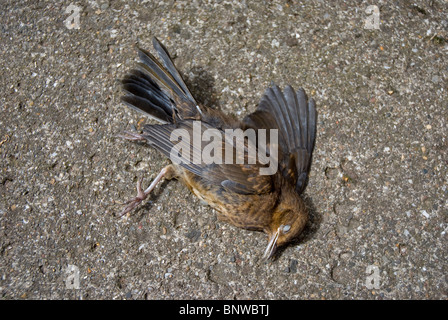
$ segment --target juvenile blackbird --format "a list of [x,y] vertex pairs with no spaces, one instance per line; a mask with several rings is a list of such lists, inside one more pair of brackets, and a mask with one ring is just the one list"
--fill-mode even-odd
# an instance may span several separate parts
[[[133,210],[147,197],[161,179],[176,178],[184,182],[191,192],[217,210],[219,219],[235,226],[251,230],[264,231],[268,236],[268,244],[263,256],[265,260],[272,257],[277,248],[286,244],[298,237],[304,228],[308,218],[307,208],[300,196],[306,185],[316,133],[316,113],[314,100],[307,97],[303,89],[296,91],[290,86],[286,87],[283,92],[275,85],[267,89],[255,112],[245,117],[242,121],[211,108],[198,105],[176,68],[166,49],[157,39],[153,37],[153,45],[160,59],[158,60],[150,53],[142,49],[138,49],[139,60],[138,68],[130,71],[121,81],[126,95],[122,97],[122,101],[129,106],[144,113],[149,118],[157,120],[160,124],[144,125],[141,134],[127,131],[122,137],[136,141],[144,141],[171,159],[173,163],[163,168],[148,188],[143,191],[141,178],[137,184],[137,196],[128,202],[121,213],[123,215]],[[214,129],[213,134],[223,137],[221,144],[222,152],[230,145],[234,152],[231,161],[191,161],[196,156],[200,156],[205,146],[204,140],[198,144],[185,138],[172,140],[177,128],[183,133],[194,135],[195,126],[201,130]],[[260,133],[267,132],[259,129],[269,130],[264,153],[274,161],[275,169],[271,174],[260,174],[260,169],[270,165],[248,154],[249,143],[260,142]],[[246,137],[238,143],[228,139],[226,135],[229,129],[255,130],[256,134],[255,140]],[[182,143],[193,153],[185,161],[173,160],[173,154],[180,155],[180,149],[173,153],[176,143]],[[244,164],[236,159],[237,149],[241,144],[244,140]],[[277,134],[277,141],[268,139]]]

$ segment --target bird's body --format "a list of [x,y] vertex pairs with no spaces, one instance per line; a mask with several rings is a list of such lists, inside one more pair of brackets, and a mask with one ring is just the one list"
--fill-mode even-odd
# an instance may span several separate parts
[[265,212],[271,212],[278,196],[278,192],[274,192],[262,194],[254,194],[240,195],[230,191],[219,185],[210,185],[188,171],[182,170],[181,177],[192,193],[218,211],[218,216],[219,220],[227,222],[237,227],[244,228],[250,230],[262,231],[269,226],[272,218],[268,215],[262,214]]
[[[219,219],[241,228],[266,232],[270,239],[265,254],[266,258],[272,255],[276,247],[286,244],[301,233],[306,223],[308,215],[306,207],[300,195],[306,184],[315,137],[316,112],[313,100],[307,98],[302,88],[296,92],[288,85],[283,92],[275,86],[267,90],[256,111],[240,121],[217,110],[198,105],[186,86],[163,45],[155,37],[153,43],[162,63],[149,53],[143,50],[139,50],[140,61],[138,70],[132,70],[122,81],[124,90],[128,93],[121,99],[129,106],[143,112],[151,118],[158,120],[162,124],[144,125],[142,134],[128,132],[125,137],[131,140],[144,140],[173,161],[173,149],[180,140],[190,152],[183,161],[176,161],[164,168],[147,190],[143,191],[139,180],[137,197],[130,201],[122,213],[130,212],[148,195],[162,178],[176,178],[184,182],[191,192],[217,210]],[[199,145],[194,141],[173,138],[173,134],[180,132],[193,137],[199,131],[201,135],[208,130],[215,136],[223,139],[213,151],[214,156],[219,151],[227,156],[228,146],[233,153],[229,159],[234,161],[212,162],[202,159],[209,140],[199,140]],[[256,132],[254,138],[245,137],[241,140],[230,138],[228,132],[237,129]],[[259,158],[261,137],[268,129],[264,162]],[[274,163],[275,169],[271,174],[261,174],[262,170],[270,168],[271,163],[266,162],[267,158]],[[238,146],[245,150],[243,161],[236,159]],[[250,154],[249,148],[254,145],[258,148],[256,156]]]

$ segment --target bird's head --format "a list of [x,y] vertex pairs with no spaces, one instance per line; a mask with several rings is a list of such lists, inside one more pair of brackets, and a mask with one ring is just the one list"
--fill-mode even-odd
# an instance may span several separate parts
[[304,228],[308,219],[308,212],[305,203],[295,191],[286,189],[282,194],[281,199],[276,208],[272,217],[272,220],[269,226],[265,231],[269,237],[268,244],[264,253],[263,258],[267,260],[272,257],[275,252],[278,248],[283,246],[295,239],[300,235]]

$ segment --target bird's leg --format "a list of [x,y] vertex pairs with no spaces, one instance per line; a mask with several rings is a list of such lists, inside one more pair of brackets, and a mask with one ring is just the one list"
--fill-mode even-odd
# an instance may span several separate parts
[[137,196],[127,202],[125,207],[118,216],[120,217],[130,212],[136,208],[142,201],[146,199],[151,192],[162,179],[163,178],[169,180],[175,176],[175,171],[173,165],[170,164],[162,169],[147,189],[145,190],[142,189],[142,182],[143,178],[138,179],[137,184]]

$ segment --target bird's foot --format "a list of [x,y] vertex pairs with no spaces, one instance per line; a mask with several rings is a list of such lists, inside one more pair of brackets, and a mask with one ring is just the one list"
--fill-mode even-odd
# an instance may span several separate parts
[[146,199],[150,192],[146,193],[141,187],[143,178],[139,178],[137,182],[137,196],[134,198],[126,202],[126,206],[124,208],[118,216],[121,217],[135,209],[142,201]]
[[167,165],[169,166],[164,167],[146,190],[143,190],[142,186],[142,182],[143,178],[140,178],[137,182],[137,196],[127,202],[125,207],[120,213],[117,217],[121,217],[126,214],[130,212],[140,205],[143,200],[145,200],[152,191],[160,181],[163,178],[171,179],[173,175],[173,169],[172,165]]

